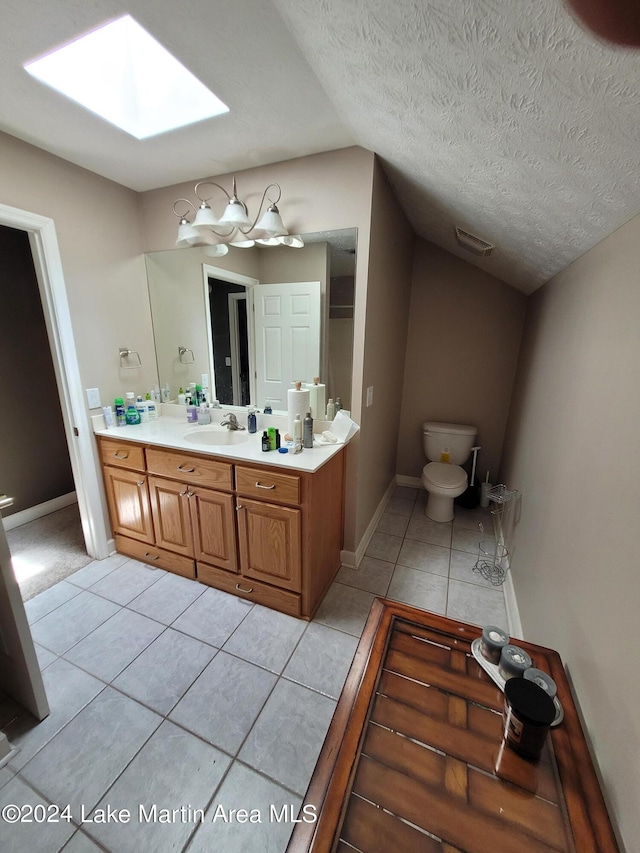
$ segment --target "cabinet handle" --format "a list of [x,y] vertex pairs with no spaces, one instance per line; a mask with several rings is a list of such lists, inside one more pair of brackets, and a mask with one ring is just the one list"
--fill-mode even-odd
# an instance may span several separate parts
[[146,552],[145,555],[146,558],[154,560],[158,560],[160,555],[153,555],[148,552]]
[[253,588],[249,588],[247,589],[243,588],[240,584],[236,584],[236,589],[239,591],[246,593],[251,593],[253,592]]
[[143,486],[145,483],[145,481],[143,480],[141,481],[137,481],[137,485],[139,486]]
[[124,460],[128,459],[129,454],[128,452],[124,454],[120,454],[117,452],[113,452],[114,457],[119,459]]
[[256,480],[255,487],[267,490],[272,490],[276,488],[275,484],[267,486],[268,485],[263,485],[259,482],[257,481]]
[[181,465],[179,465],[178,467],[177,465],[177,470],[182,472],[189,473],[193,473],[195,472],[195,468],[186,468]]
[[189,494],[188,490],[185,490],[181,492],[180,491],[179,496],[181,496],[181,497]]
[[239,505],[239,504],[235,506],[236,511],[239,511],[244,508],[243,505]]

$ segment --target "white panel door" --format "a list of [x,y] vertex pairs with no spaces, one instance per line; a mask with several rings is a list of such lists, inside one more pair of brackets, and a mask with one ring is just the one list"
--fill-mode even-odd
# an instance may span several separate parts
[[[33,714],[38,720],[42,720],[50,713],[42,678],[20,591],[13,570],[10,553],[1,518],[0,519],[0,687]],[[0,496],[0,509],[10,505],[11,501],[4,496]]]
[[320,281],[259,285],[254,290],[257,387],[256,405],[262,408],[268,401],[274,410],[287,410],[287,392],[295,381],[312,382],[314,376],[320,375],[321,291]]

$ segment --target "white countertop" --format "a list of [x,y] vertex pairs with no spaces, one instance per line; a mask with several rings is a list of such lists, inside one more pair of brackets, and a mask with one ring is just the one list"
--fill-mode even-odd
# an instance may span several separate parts
[[[213,430],[208,427],[187,423],[184,419],[162,415],[158,420],[124,427],[100,428],[94,429],[95,434],[112,439],[166,447],[193,453],[212,455],[235,462],[249,462],[312,473],[317,470],[336,454],[344,448],[344,444],[319,445],[314,440],[314,447],[303,450],[297,454],[292,453],[292,448],[286,453],[280,453],[276,450],[265,452],[261,450],[262,428],[255,434],[243,433],[249,437],[246,442],[235,445],[213,445],[187,440],[187,434],[197,437],[199,430],[204,435],[220,428],[219,424],[212,424]],[[282,437],[286,430],[279,426]]]

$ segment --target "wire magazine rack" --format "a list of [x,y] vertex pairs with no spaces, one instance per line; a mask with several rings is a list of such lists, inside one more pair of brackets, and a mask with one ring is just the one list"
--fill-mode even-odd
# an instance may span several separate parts
[[498,586],[504,583],[510,564],[510,554],[509,547],[514,521],[515,508],[519,492],[514,489],[510,489],[503,483],[490,488],[488,495],[493,531],[493,538],[485,537],[485,529],[483,523],[479,524],[481,537],[478,547],[478,557],[473,569],[493,585]]

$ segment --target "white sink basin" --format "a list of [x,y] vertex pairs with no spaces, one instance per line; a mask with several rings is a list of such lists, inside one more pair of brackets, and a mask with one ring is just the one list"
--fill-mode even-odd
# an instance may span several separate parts
[[248,441],[249,433],[245,430],[229,430],[225,427],[217,425],[193,427],[183,434],[184,441],[197,445],[218,446],[230,446],[242,444]]

